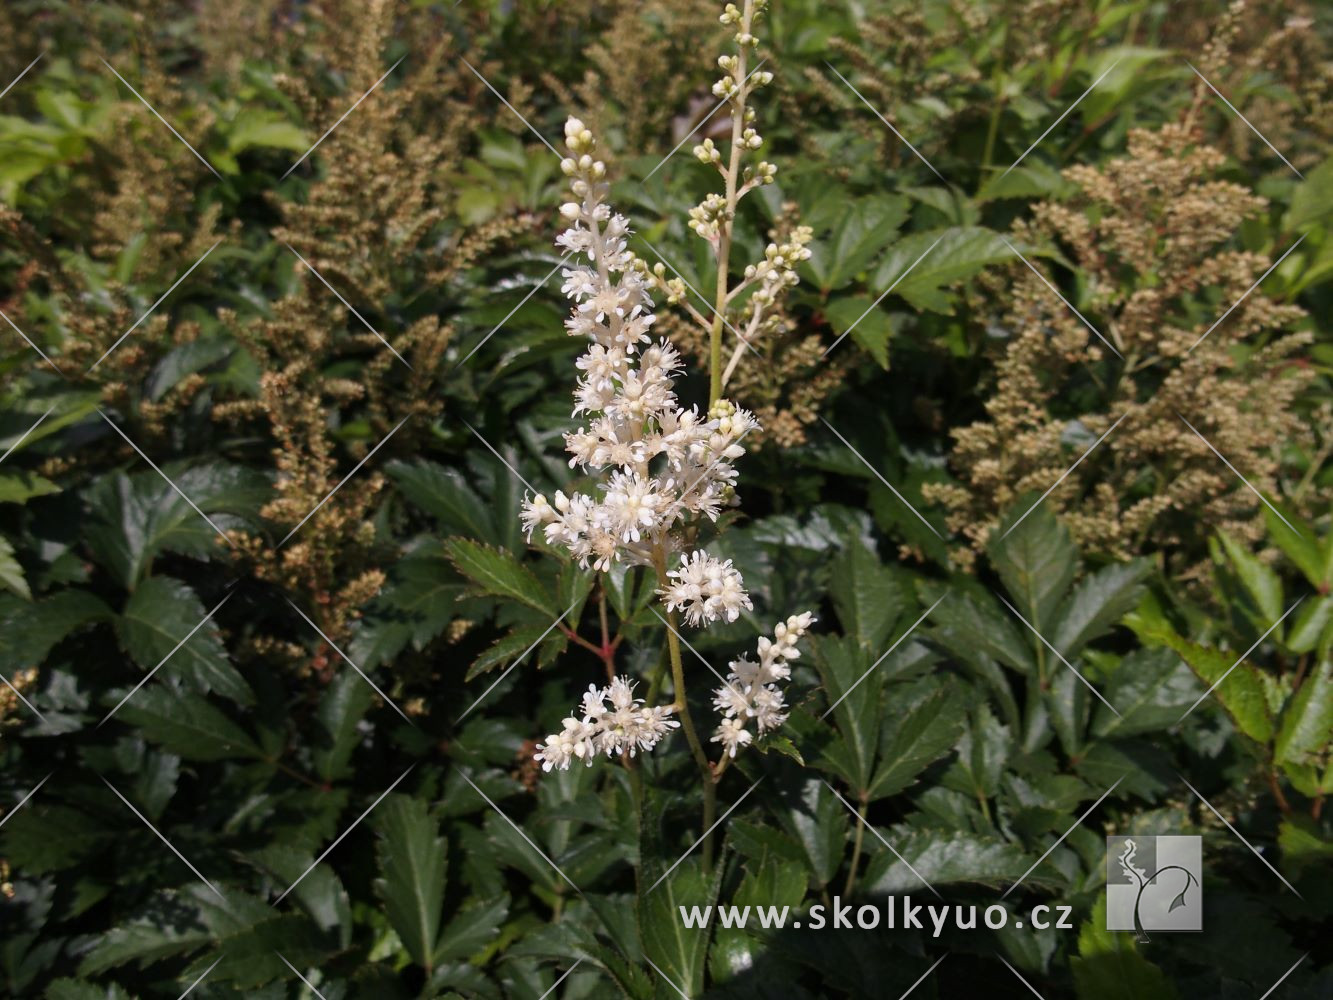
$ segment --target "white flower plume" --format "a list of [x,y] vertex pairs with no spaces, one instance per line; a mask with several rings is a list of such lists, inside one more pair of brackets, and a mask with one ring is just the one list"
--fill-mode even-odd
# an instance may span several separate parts
[[[746,453],[740,442],[758,424],[750,413],[721,399],[704,414],[677,401],[673,381],[684,365],[668,339],[654,339],[651,287],[676,288],[627,249],[629,224],[606,204],[605,164],[593,157],[597,142],[580,121],[570,118],[564,129],[570,156],[561,161],[574,198],[559,209],[567,225],[556,243],[572,253],[561,290],[574,303],[565,325],[571,335],[586,338],[589,347],[578,360],[572,413],[587,422],[564,437],[571,465],[598,477],[594,491],[526,498],[520,517],[529,541],[539,529],[547,543],[567,549],[580,566],[606,572],[615,563],[652,566],[658,572],[660,595],[669,613],[679,612],[685,623],[699,628],[720,620],[731,622],[753,607],[737,567],[696,547],[698,524],[716,520],[725,506],[736,505],[734,462]],[[538,745],[535,759],[545,771],[568,768],[573,761],[650,750],[679,722],[669,717],[685,702],[646,709],[627,680],[618,677],[606,688],[589,687],[579,712],[564,720],[563,728]],[[760,736],[788,717],[779,682],[789,675],[788,661],[797,657],[796,643],[815,619],[807,612],[778,625],[773,639],[759,639],[759,662],[733,660],[727,684],[716,692],[715,703],[724,717],[713,738],[731,756],[755,738],[750,721]],[[773,249],[764,268],[747,272],[747,278],[778,287],[805,253],[803,242]]]
[[745,726],[753,719],[759,736],[785,723],[788,714],[782,690],[777,683],[790,677],[789,662],[799,657],[798,641],[816,620],[810,612],[790,617],[776,626],[773,639],[761,636],[757,643],[758,663],[743,657],[731,662],[726,682],[714,692],[714,707],[724,715],[710,742],[721,743],[723,752],[734,758],[740,747],[752,742],[754,735]]
[[[556,242],[576,255],[564,272],[563,292],[575,303],[565,324],[570,334],[588,338],[588,350],[578,359],[573,414],[586,416],[589,423],[564,436],[571,466],[603,474],[595,494],[556,492],[553,503],[540,494],[525,502],[521,517],[529,539],[540,528],[548,542],[568,549],[581,566],[606,571],[614,562],[654,565],[654,553],[669,556],[683,549],[679,528],[702,517],[715,521],[724,506],[736,503],[734,461],[746,452],[739,441],[758,425],[750,413],[722,400],[705,415],[679,404],[672,383],[683,366],[677,350],[665,339],[653,341],[652,281],[643,264],[627,249],[628,221],[608,208],[604,163],[593,158],[596,142],[578,119],[569,119],[564,132],[571,155],[561,163],[575,199],[560,208],[568,226]],[[736,569],[695,551],[684,557],[662,592],[669,610],[682,607],[688,622],[698,626],[722,618],[731,621],[751,605]]]
[[668,731],[680,725],[670,717],[674,710],[672,706],[643,707],[643,701],[633,696],[633,683],[622,677],[616,677],[604,689],[591,685],[583,697],[580,714],[566,718],[561,732],[548,735],[544,743],[538,744],[534,758],[547,773],[553,769],[565,770],[576,759],[590,766],[598,755],[616,756],[625,752],[634,757],[638,751],[650,751]]

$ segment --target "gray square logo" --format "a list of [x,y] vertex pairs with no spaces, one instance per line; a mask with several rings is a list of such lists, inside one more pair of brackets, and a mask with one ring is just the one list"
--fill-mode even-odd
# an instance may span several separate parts
[[1201,840],[1200,836],[1117,836],[1107,838],[1106,882],[1107,886],[1107,930],[1136,931],[1143,938],[1148,931],[1177,932],[1202,931]]

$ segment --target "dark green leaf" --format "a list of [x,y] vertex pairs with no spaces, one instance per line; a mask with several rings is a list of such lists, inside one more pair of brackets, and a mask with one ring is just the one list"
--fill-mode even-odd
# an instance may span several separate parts
[[323,739],[312,753],[319,776],[327,782],[345,776],[352,753],[363,738],[360,729],[361,722],[374,700],[373,690],[355,671],[341,671],[331,681],[322,697],[316,714],[323,732]]
[[435,555],[412,555],[400,561],[392,567],[388,584],[366,609],[364,617],[358,623],[348,650],[349,656],[365,670],[392,662],[408,645],[419,651],[443,632],[460,613],[459,601],[465,590],[449,561]]
[[211,619],[200,627],[208,611],[187,584],[169,577],[151,577],[143,582],[130,596],[119,623],[121,642],[133,659],[146,670],[152,670],[170,656],[158,676],[169,673],[180,678],[187,685],[205,693],[214,691],[242,705],[254,704],[254,695],[249,685],[231,664],[215,621]]
[[917,607],[907,585],[894,570],[880,561],[871,550],[852,543],[832,562],[829,592],[844,633],[855,638],[862,648],[878,657],[887,647],[889,636],[897,620]]
[[517,601],[554,618],[559,612],[551,596],[531,572],[510,553],[463,538],[454,537],[447,540],[444,547],[454,565],[471,583],[471,592],[480,595],[499,597]]
[[499,935],[508,915],[509,899],[506,895],[469,908],[457,913],[444,929],[436,945],[435,954],[436,963],[459,959],[468,959],[487,946]]
[[897,243],[881,262],[872,283],[876,289],[885,289],[901,277],[893,291],[917,309],[949,314],[952,310],[953,296],[946,289],[979,273],[992,264],[1012,259],[1012,254],[997,233],[979,226],[958,226],[939,231],[915,233]]
[[117,718],[141,729],[145,736],[188,760],[216,760],[263,756],[262,752],[249,735],[200,695],[173,690],[162,684],[149,684],[134,694],[118,712]]
[[1078,555],[1067,530],[1045,504],[1040,504],[1024,517],[1025,506],[1021,504],[1004,519],[987,549],[1003,580],[1011,602],[1040,634],[1047,637],[1057,621],[1056,610],[1073,584],[1078,567]]
[[472,488],[460,470],[425,461],[409,462],[393,461],[385,469],[406,499],[416,506],[435,517],[443,530],[459,533],[487,543],[499,544],[502,540],[495,530],[492,510]]
[[[908,833],[892,828],[884,834],[904,860],[887,850],[876,853],[867,866],[863,880],[866,892],[892,894],[929,892],[922,880],[938,889],[953,884],[968,883],[998,888],[1020,879],[1033,861],[1018,846],[993,837],[954,831],[931,831],[919,830]],[[1023,880],[1025,887],[1050,883],[1040,868]]]
[[885,713],[878,763],[868,791],[868,798],[872,800],[896,794],[909,786],[926,767],[953,749],[963,731],[966,703],[954,684],[932,682],[905,699],[892,695],[896,703],[892,712]]
[[1060,606],[1053,630],[1046,634],[1054,647],[1071,662],[1084,646],[1107,631],[1137,604],[1143,581],[1152,568],[1148,560],[1135,560],[1129,563],[1111,565],[1101,569],[1080,581]]
[[1283,710],[1274,747],[1275,756],[1280,762],[1297,764],[1304,763],[1307,757],[1327,751],[1333,743],[1333,662],[1325,661],[1312,668]]
[[1092,730],[1101,739],[1168,729],[1177,723],[1201,694],[1197,679],[1183,660],[1168,649],[1136,649],[1119,660],[1101,692],[1121,715],[1117,716],[1103,705],[1097,707]]
[[377,854],[381,877],[376,883],[377,892],[384,902],[386,915],[415,962],[429,970],[437,960],[436,947],[439,936],[444,889],[446,848],[437,823],[430,815],[426,803],[405,795],[392,795],[378,808],[377,825],[381,838],[378,843]]
[[39,665],[54,646],[76,629],[98,621],[115,619],[111,609],[91,592],[78,589],[66,589],[58,592],[47,598],[31,603],[9,595],[0,595],[0,657],[9,669]]

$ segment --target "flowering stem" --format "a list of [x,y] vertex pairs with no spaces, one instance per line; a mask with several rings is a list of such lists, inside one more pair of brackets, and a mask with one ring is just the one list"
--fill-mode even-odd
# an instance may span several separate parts
[[854,837],[853,850],[848,875],[844,889],[843,896],[850,898],[854,888],[862,849],[868,801],[862,796],[857,813],[859,821],[856,826]]
[[680,645],[676,633],[677,624],[674,612],[668,612],[667,641],[675,695],[675,708],[678,714],[694,759],[711,785],[713,779],[711,767],[696,732],[688,706]]
[[614,647],[611,640],[608,623],[607,606],[605,589],[599,585],[598,600],[598,608],[602,642],[599,655],[603,658],[607,672],[608,680],[614,680],[615,675],[614,652]]
[[[734,216],[738,199],[738,183],[743,149],[742,134],[745,127],[745,113],[748,88],[747,73],[748,46],[740,45],[738,55],[738,63],[734,75],[737,82],[738,91],[732,103],[731,120],[732,131],[728,164],[725,174],[725,212],[720,224],[717,254],[716,299],[709,343],[710,407],[721,398],[723,385],[722,337],[728,297],[729,264]],[[745,0],[739,31],[747,35],[752,31],[753,11],[753,0]]]
[[704,841],[702,847],[702,866],[705,874],[711,872],[713,860],[714,847],[712,831],[715,822],[716,808],[716,782],[710,773],[704,784],[704,798],[703,819]]
[[[710,833],[716,809],[716,780],[705,750],[700,742],[689,710],[680,643],[677,633],[678,621],[675,611],[667,611],[667,644],[674,690],[675,707],[692,754],[703,778],[704,794],[703,830],[704,834],[703,861],[705,872],[711,868],[712,854],[712,839]],[[665,555],[662,545],[658,544],[653,547],[654,565],[660,580],[667,580]]]

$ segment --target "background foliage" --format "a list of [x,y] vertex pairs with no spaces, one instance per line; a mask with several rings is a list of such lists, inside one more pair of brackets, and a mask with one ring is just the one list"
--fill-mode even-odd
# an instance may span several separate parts
[[[711,180],[686,149],[657,166],[706,114],[721,32],[712,0],[517,2],[13,3],[2,11],[5,81],[42,57],[0,100],[0,345],[0,662],[12,686],[1,698],[0,978],[8,995],[69,999],[179,996],[220,997],[535,997],[562,996],[690,996],[898,996],[947,951],[915,995],[1030,995],[996,953],[1048,998],[1258,997],[1295,964],[1281,997],[1333,995],[1329,794],[1333,789],[1333,471],[1331,32],[1312,5],[1001,0],[871,4],[777,0],[761,51],[777,78],[760,115],[781,177],[745,204],[743,260],[785,225],[812,225],[817,241],[777,332],[739,363],[737,392],[769,428],[743,466],[747,515],[721,543],[750,581],[756,610],[697,646],[720,665],[795,607],[819,608],[821,633],[795,676],[789,752],[742,757],[719,793],[728,815],[721,865],[707,878],[692,855],[647,891],[697,837],[698,783],[681,740],[638,762],[538,775],[531,748],[606,665],[649,679],[663,662],[646,573],[577,574],[526,552],[516,516],[525,483],[568,483],[561,451],[573,354],[553,273],[558,162],[488,83],[544,136],[577,113],[609,140],[618,202],[655,253],[710,298],[707,251],[683,224]],[[1040,901],[1073,905],[1077,931],[956,934],[682,929],[677,903],[779,903],[923,892],[908,863],[952,902],[994,904],[1094,802],[1096,807],[1003,902],[1017,914]],[[1206,933],[1141,943],[1103,931],[1105,833],[1202,833]],[[387,70],[384,80],[295,170],[288,169]],[[1104,433],[1106,440],[1027,516],[1022,514]],[[1268,147],[1201,81],[1201,73],[1274,144]],[[199,152],[199,160],[129,90],[130,85]],[[1197,351],[1186,349],[1264,275]],[[1124,355],[1105,350],[1053,288]]]

